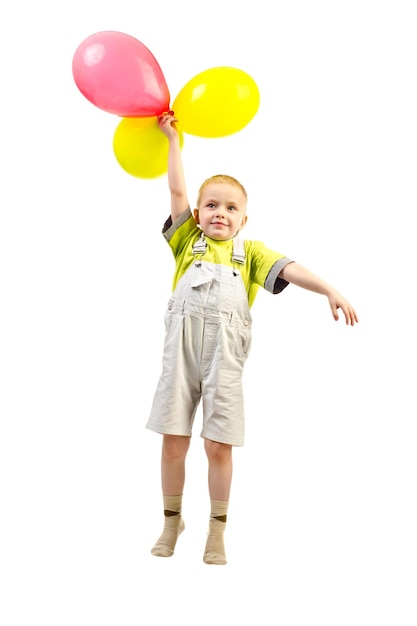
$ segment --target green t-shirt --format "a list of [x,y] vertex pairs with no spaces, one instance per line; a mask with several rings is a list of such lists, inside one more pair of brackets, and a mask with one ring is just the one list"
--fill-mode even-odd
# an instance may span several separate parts
[[[253,305],[259,286],[274,294],[280,293],[289,283],[285,280],[278,278],[280,271],[292,260],[282,254],[272,251],[259,241],[244,240],[244,245],[246,257],[244,264],[238,264],[232,261],[233,245],[233,239],[222,241],[214,240],[206,236],[207,247],[203,260],[211,263],[224,265],[238,268],[246,289],[248,297],[249,307]],[[193,245],[201,237],[201,230],[195,221],[190,209],[186,209],[173,223],[170,217],[164,225],[162,232],[172,251],[176,262],[176,267],[173,282],[173,291],[182,276],[195,261],[195,257],[192,251]]]

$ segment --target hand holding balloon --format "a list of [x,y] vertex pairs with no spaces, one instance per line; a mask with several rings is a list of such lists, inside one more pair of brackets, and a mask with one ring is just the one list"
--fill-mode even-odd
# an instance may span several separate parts
[[159,116],[158,117],[158,123],[159,127],[163,133],[167,136],[168,140],[172,139],[179,134],[178,130],[175,124],[179,120],[174,116],[174,111],[170,111]]

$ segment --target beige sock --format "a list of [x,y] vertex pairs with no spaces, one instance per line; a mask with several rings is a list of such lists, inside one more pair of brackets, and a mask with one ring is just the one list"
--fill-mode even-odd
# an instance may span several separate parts
[[203,559],[204,563],[222,565],[227,563],[225,554],[224,539],[224,533],[226,525],[228,505],[226,501],[211,500],[211,512],[209,524],[209,529]]
[[173,555],[177,540],[179,536],[184,529],[185,525],[181,515],[182,505],[182,494],[175,496],[163,496],[164,510],[165,520],[163,532],[157,542],[152,549],[151,552],[154,556],[169,557]]

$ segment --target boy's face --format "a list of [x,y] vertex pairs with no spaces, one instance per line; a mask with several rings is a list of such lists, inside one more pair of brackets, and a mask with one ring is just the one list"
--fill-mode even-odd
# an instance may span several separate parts
[[243,228],[247,221],[246,208],[247,201],[245,196],[241,190],[236,186],[229,183],[210,183],[203,189],[200,200],[200,206],[194,210],[194,217],[196,221],[200,226],[205,235],[215,240],[228,240],[235,236],[239,230]]

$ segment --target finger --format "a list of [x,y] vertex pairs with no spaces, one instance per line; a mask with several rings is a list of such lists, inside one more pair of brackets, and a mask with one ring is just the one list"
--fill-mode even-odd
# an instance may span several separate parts
[[349,309],[349,324],[353,326],[355,322],[355,318],[354,311],[351,309]]

